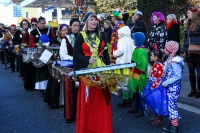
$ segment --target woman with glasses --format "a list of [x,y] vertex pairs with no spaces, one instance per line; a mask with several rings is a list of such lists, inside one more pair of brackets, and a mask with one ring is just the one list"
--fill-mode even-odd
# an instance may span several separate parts
[[[65,90],[64,101],[65,99],[64,116],[65,118],[67,123],[72,123],[76,115],[77,91],[78,91],[76,87],[75,89],[75,82],[70,78],[66,76]],[[61,60],[72,60],[73,58],[73,50],[74,46],[75,38],[78,34],[80,29],[80,22],[78,18],[72,18],[69,23],[70,25],[69,34],[65,36],[67,37],[63,39],[61,43],[60,54]],[[68,43],[67,44],[67,39],[70,42]]]
[[[53,109],[58,108],[62,106],[64,106],[64,81],[53,78],[53,76],[49,74],[47,86],[45,93],[44,100],[44,102],[48,103],[48,107],[49,105],[51,109],[52,107]],[[52,38],[50,44],[50,46],[56,48],[60,47],[60,50],[53,50],[54,55],[53,56],[53,60],[55,61],[57,60],[59,56],[59,52],[61,49],[61,41],[62,43],[64,38],[65,44],[66,45],[70,45],[69,41],[66,38],[66,36],[69,32],[69,26],[65,24],[61,24],[58,28],[57,32],[56,37]]]
[[[32,62],[28,62],[30,63],[25,63],[25,81],[24,88],[27,90],[31,90],[35,89],[35,80],[36,76],[35,72],[36,74],[36,69]],[[31,28],[27,29],[29,30],[25,32],[24,36],[28,36],[26,38],[28,39],[27,44],[26,48],[27,46],[28,48],[29,38],[30,32],[36,28],[37,28],[37,19],[35,18],[31,18],[31,22],[30,25],[31,23]]]
[[[46,19],[44,17],[40,17],[39,19],[38,17],[38,27],[30,32],[29,41],[29,47],[35,48],[39,46],[35,45],[38,43],[47,44],[50,42],[50,39],[55,37],[54,33],[53,33],[52,29],[48,28],[46,28]],[[36,78],[35,89],[40,90],[40,95],[43,96],[44,96],[44,91],[46,88],[47,87],[48,75],[49,74],[47,65],[45,65],[39,68],[36,68]]]
[[[20,24],[20,27],[16,32],[13,38],[13,46],[14,44],[15,53],[12,53],[17,55],[17,72],[18,70],[20,74],[19,78],[20,77],[22,77],[23,82],[25,85],[25,65],[23,61],[22,60],[22,52],[21,54],[19,50],[18,52],[18,47],[19,49],[22,45],[23,44],[28,44],[29,38],[28,34],[27,36],[28,32],[28,29],[31,27],[29,22],[27,21],[29,20],[22,20]],[[15,58],[14,55],[12,61],[15,62]],[[18,69],[19,67],[19,70]]]
[[188,50],[190,45],[195,45],[193,44],[200,45],[200,12],[199,12],[197,7],[189,7],[187,13],[187,17],[188,17],[184,27],[185,27],[185,31],[184,32],[185,36],[184,40],[183,51],[185,55],[185,61],[187,61],[189,72],[189,77],[191,86],[191,90],[189,94],[188,93],[188,97],[192,97],[195,96],[195,98],[200,98],[200,77],[196,75],[195,69],[196,71],[200,71],[200,55],[198,54],[188,54]]

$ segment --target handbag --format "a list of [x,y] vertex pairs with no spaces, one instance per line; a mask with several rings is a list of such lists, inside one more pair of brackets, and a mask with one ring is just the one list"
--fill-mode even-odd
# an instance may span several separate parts
[[[147,85],[144,89],[142,93],[142,97],[145,102],[146,103],[145,109],[148,109],[149,111],[149,108],[146,108],[146,107],[150,106],[156,114],[162,117],[167,116],[169,115],[168,106],[168,101],[167,92],[166,88],[162,86],[162,83],[166,80],[163,76],[162,81],[158,87],[154,89],[151,89],[151,85],[149,84],[147,84]],[[149,112],[148,110],[147,112]]]
[[188,52],[188,56],[190,56],[190,54],[199,54],[200,56],[200,45],[195,44],[191,44],[190,40],[189,31],[188,29],[188,33],[189,45]]

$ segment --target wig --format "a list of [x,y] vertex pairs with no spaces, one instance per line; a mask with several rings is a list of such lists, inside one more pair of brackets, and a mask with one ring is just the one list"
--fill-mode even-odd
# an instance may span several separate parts
[[165,18],[163,14],[160,12],[153,12],[151,16],[151,18],[150,22],[153,24],[154,24],[153,17],[153,16],[157,16],[159,18],[159,22],[162,23],[166,22],[165,21]]

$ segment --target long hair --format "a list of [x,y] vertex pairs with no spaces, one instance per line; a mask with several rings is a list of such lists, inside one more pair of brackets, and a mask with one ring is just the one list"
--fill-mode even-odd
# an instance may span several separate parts
[[27,22],[28,26],[28,28],[31,28],[31,26],[28,20],[25,19],[21,21],[20,26],[22,28],[23,28],[22,23],[23,25],[23,21]]
[[68,33],[69,35],[69,26],[65,24],[61,24],[58,28],[56,34],[56,35],[60,40],[61,38],[61,31],[64,26],[68,27],[67,28]]
[[199,12],[197,7],[190,7],[188,10],[192,12],[192,18],[191,19],[187,19],[187,20],[184,26],[186,31],[187,30],[189,29],[190,31],[194,31],[198,26],[198,25],[200,22],[200,12]]
[[92,17],[96,18],[97,22],[98,23],[96,29],[95,27],[95,31],[98,37],[100,38],[99,25],[97,18],[98,17],[94,14],[91,14],[86,21],[85,25],[84,26],[82,31],[86,32],[87,34],[88,28],[88,22],[91,17]]
[[165,18],[163,14],[160,12],[153,12],[151,16],[150,22],[153,24],[154,24],[153,17],[153,16],[157,16],[159,18],[159,22],[162,23],[166,22],[165,21]]

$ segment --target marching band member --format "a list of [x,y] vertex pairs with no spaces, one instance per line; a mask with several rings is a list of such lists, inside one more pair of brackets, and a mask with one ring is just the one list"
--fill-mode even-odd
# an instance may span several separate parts
[[[87,87],[84,82],[82,77],[80,77],[79,82],[79,87],[77,101],[76,127],[76,133],[86,133],[90,132],[101,133],[112,133],[112,117],[110,99],[111,101],[111,95],[109,89],[109,88],[104,89],[100,89],[96,87]],[[104,65],[110,65],[110,60],[109,56],[108,51],[105,47],[106,47],[106,41],[105,37],[101,36],[98,26],[97,16],[95,14],[91,14],[88,18],[82,32],[76,37],[74,47],[74,52],[73,56],[74,68],[75,71],[84,68],[89,68],[100,67]]]
[[[69,79],[66,75],[65,92],[64,99],[65,101],[64,114],[67,123],[71,123],[76,115],[77,97],[77,93],[78,91],[76,87],[75,89],[75,83],[70,77]],[[80,22],[78,18],[72,18],[70,21],[70,34],[65,36],[68,38],[63,39],[61,44],[60,55],[61,59],[64,60],[72,60],[73,58],[73,50],[74,46],[75,38],[78,34],[80,29]],[[68,45],[67,41],[68,39],[69,43]]]
[[[117,50],[113,51],[113,55],[116,59],[116,64],[132,63],[131,62],[131,57],[133,52],[135,48],[133,41],[130,34],[131,31],[129,27],[127,26],[125,26],[116,31],[118,32],[118,34],[119,40],[117,44]],[[118,103],[118,107],[123,108],[128,108],[132,106],[132,102],[133,94],[132,92],[127,92],[128,78],[126,78],[126,80],[124,84],[122,86],[120,83],[120,87],[122,87],[123,93],[123,99],[124,99],[123,103],[119,104]]]
[[[18,69],[18,65],[19,67],[20,76],[18,77],[22,77],[23,83],[25,83],[25,66],[22,60],[22,55],[20,53],[20,48],[21,44],[29,42],[28,41],[28,36],[26,34],[27,31],[30,26],[29,22],[26,20],[22,20],[20,24],[20,26],[21,28],[17,30],[13,38],[13,43],[15,51],[15,52],[17,55],[17,71]],[[13,58],[14,61],[12,62],[15,62],[15,59]]]
[[[29,39],[29,47],[35,48],[36,47],[37,47],[36,43],[40,42],[42,40],[49,42],[50,38],[54,38],[55,36],[53,32],[50,28],[46,28],[45,25],[46,25],[46,21],[44,17],[40,17],[39,19],[38,17],[38,27],[35,29],[31,31]],[[44,67],[36,68],[36,78],[35,89],[40,90],[40,95],[43,96],[44,96],[44,90],[45,90],[47,86],[48,74],[48,69],[47,65],[42,66]]]
[[[44,101],[48,103],[48,106],[50,106],[50,108],[58,108],[64,105],[64,83],[60,83],[63,82],[65,81],[63,81],[54,79],[52,75],[49,74],[49,76],[46,90],[45,92]],[[71,44],[69,42],[66,38],[66,36],[69,32],[69,28],[68,25],[64,24],[61,24],[58,29],[56,37],[52,38],[51,41],[51,46],[56,47],[60,47],[60,51],[63,49],[59,46],[61,46],[63,42],[66,48],[66,46]],[[56,59],[57,61],[57,56],[59,55],[58,50],[56,50],[53,57],[55,61]]]
[[[27,90],[31,90],[35,89],[35,83],[36,73],[36,69],[34,65],[33,67],[33,63],[31,61],[28,63],[24,63],[25,65],[25,81],[24,88]],[[26,47],[28,47],[29,41],[30,32],[36,28],[37,28],[37,19],[33,17],[32,19],[31,17],[31,28],[27,28],[29,29],[25,31],[23,38],[24,38],[23,41],[24,42],[26,43]]]

